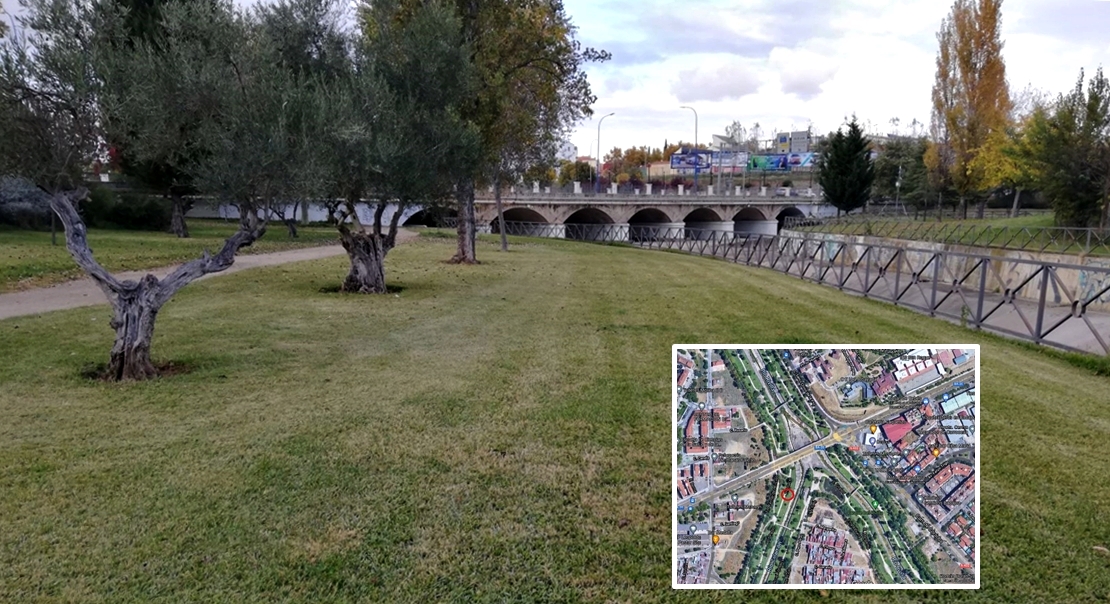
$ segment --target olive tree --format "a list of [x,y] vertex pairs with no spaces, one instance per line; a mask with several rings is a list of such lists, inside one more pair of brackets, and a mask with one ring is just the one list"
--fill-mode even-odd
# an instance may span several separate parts
[[[341,77],[330,77],[318,82],[320,121],[318,147],[327,180],[329,207],[351,265],[342,285],[343,292],[380,293],[386,292],[384,258],[396,243],[401,217],[408,206],[435,206],[450,198],[460,165],[477,146],[476,132],[459,116],[458,102],[473,84],[458,20],[450,6],[432,1],[407,12],[390,0],[382,0],[360,7],[360,34],[351,36],[352,58]],[[387,209],[394,209],[386,225]],[[294,0],[308,2],[327,0]]]
[[[151,345],[156,318],[163,305],[181,288],[204,275],[225,270],[233,264],[236,252],[260,238],[266,230],[257,190],[263,181],[258,166],[271,156],[255,149],[254,165],[229,166],[224,163],[237,145],[257,145],[267,134],[280,133],[289,126],[283,115],[273,109],[288,89],[260,68],[270,62],[246,18],[233,12],[230,4],[217,4],[209,12],[192,7],[167,12],[167,44],[215,44],[206,52],[176,54],[193,57],[185,62],[171,60],[169,55],[131,55],[127,45],[118,43],[125,36],[118,4],[99,0],[24,0],[26,16],[18,18],[15,34],[0,41],[0,141],[0,174],[26,177],[42,190],[65,228],[67,248],[77,264],[97,283],[112,305],[115,336],[105,376],[114,380],[150,378],[158,373],[151,359]],[[197,133],[196,140],[215,151],[207,166],[196,166],[197,173],[212,172],[210,181],[227,185],[237,193],[243,218],[238,229],[215,254],[206,251],[200,258],[182,264],[161,280],[149,274],[138,280],[123,280],[110,273],[94,257],[78,207],[89,193],[83,186],[83,173],[92,160],[103,158],[105,142],[114,129],[127,130],[129,112],[120,108],[133,100],[119,97],[114,78],[120,74],[119,61],[136,68],[203,75],[203,85],[182,87],[181,94],[202,96],[213,105],[204,133]],[[197,36],[180,35],[187,28],[200,28]],[[144,88],[127,88],[127,95],[142,95]],[[147,82],[153,88],[168,80],[160,79]],[[147,99],[166,98],[152,93]]]

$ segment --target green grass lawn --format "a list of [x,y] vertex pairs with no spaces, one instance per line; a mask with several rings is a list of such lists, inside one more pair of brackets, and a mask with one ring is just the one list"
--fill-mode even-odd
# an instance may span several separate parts
[[[1051,354],[769,272],[691,256],[535,239],[498,254],[491,240],[479,245],[480,266],[445,265],[455,248],[451,239],[421,238],[390,253],[387,276],[399,294],[373,297],[320,293],[345,275],[345,257],[259,269],[189,285],[162,310],[155,339],[154,358],[189,365],[192,372],[145,383],[107,384],[81,378],[84,366],[105,361],[112,340],[107,306],[0,321],[5,362],[0,367],[0,602],[203,602],[238,601],[365,602],[1104,602],[1110,595],[1110,557],[1091,548],[1110,545],[1110,379]],[[982,343],[982,589],[978,591],[732,592],[675,592],[670,589],[672,423],[670,394],[671,344],[680,343]]]
[[[214,219],[189,219],[188,224],[191,238],[179,239],[170,233],[105,229],[89,229],[89,242],[97,260],[110,271],[138,270],[176,264],[198,257],[206,248],[214,252],[221,247],[224,239],[234,233],[238,223]],[[65,247],[64,233],[57,233],[58,245],[52,247],[50,233],[0,227],[0,292],[44,286],[85,276],[84,272],[77,268]],[[338,242],[338,237],[334,228],[320,226],[298,227],[298,239],[290,239],[284,224],[271,224],[263,238],[241,252],[249,254],[270,252]]]

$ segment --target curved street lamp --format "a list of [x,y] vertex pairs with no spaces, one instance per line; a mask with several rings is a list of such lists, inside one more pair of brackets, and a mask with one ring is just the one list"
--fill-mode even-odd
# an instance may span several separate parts
[[694,146],[695,164],[694,169],[695,173],[694,188],[694,195],[698,195],[698,179],[700,159],[700,155],[698,151],[697,139],[698,121],[697,111],[693,108],[688,106],[682,106],[679,108],[684,108],[693,111],[695,118],[695,129]]
[[601,124],[605,118],[615,115],[614,111],[600,118],[598,125],[597,150],[598,156],[596,160],[595,181],[595,194],[599,193],[600,183],[600,161],[601,157],[600,144],[600,132]]

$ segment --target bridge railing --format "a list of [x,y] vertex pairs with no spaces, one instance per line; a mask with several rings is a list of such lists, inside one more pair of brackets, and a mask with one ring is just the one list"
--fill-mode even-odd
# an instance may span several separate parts
[[[820,193],[815,191],[808,195],[804,188],[801,192],[792,189],[789,195],[775,193],[775,189],[769,189],[767,195],[760,195],[758,189],[742,191],[738,196],[734,190],[714,191],[714,195],[709,195],[707,190],[699,189],[696,193],[688,188],[680,195],[677,189],[668,187],[664,189],[654,189],[650,194],[641,189],[621,189],[615,194],[605,190],[596,193],[591,189],[577,193],[565,191],[535,192],[530,190],[519,192],[503,192],[502,200],[555,201],[566,202],[588,200],[624,200],[628,198],[667,199],[717,199],[734,201],[738,199],[753,200],[792,200],[798,203],[823,203]],[[494,200],[494,194],[487,192],[475,193],[476,200],[489,203]]]
[[807,234],[785,235],[759,235],[720,230],[644,225],[581,224],[571,225],[505,222],[506,233],[521,236],[561,238],[600,243],[623,243],[647,249],[674,250],[776,271],[867,298],[879,300],[978,329],[1064,350],[1110,355],[1110,268],[1002,257],[983,254],[922,249],[902,245],[824,241]]

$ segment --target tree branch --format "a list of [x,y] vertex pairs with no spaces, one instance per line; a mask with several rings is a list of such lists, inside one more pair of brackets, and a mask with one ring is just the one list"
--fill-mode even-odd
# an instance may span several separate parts
[[400,218],[406,205],[406,204],[402,199],[391,218],[388,233],[383,244],[383,251],[387,252],[395,246],[396,238],[399,226]]
[[88,189],[81,188],[68,193],[49,193],[50,207],[59,216],[65,231],[67,249],[79,267],[83,269],[98,285],[113,304],[117,295],[124,289],[124,285],[99,264],[93,257],[87,238],[87,228],[73,205],[88,196]]
[[264,234],[267,224],[264,222],[254,229],[242,228],[226,240],[220,252],[213,256],[206,251],[201,258],[186,263],[180,266],[160,282],[158,292],[154,297],[155,303],[155,308],[159,308],[184,286],[207,274],[224,271],[233,264],[235,255],[239,249],[250,245]]

